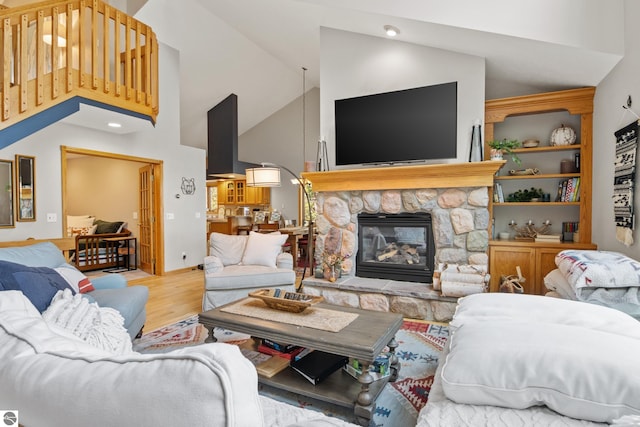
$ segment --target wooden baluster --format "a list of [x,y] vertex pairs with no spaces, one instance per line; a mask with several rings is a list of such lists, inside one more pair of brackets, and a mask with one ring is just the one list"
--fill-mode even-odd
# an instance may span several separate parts
[[44,77],[45,55],[45,44],[43,39],[44,31],[44,10],[39,10],[37,14],[36,33],[36,105],[41,105],[44,100]]

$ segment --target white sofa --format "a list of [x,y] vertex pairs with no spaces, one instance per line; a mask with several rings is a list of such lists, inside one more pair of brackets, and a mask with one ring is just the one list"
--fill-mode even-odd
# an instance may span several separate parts
[[282,252],[282,246],[287,239],[287,235],[278,233],[265,234],[252,232],[248,235],[229,235],[213,232],[209,240],[209,254],[204,261],[205,287],[202,306],[204,311],[247,297],[248,293],[261,289],[276,287],[291,292],[295,291],[295,273],[291,254]]
[[141,354],[132,352],[116,355],[88,344],[66,331],[48,324],[29,300],[20,291],[2,291],[0,297],[0,408],[6,411],[17,410],[20,424],[31,427],[46,426],[84,427],[89,426],[207,426],[244,427],[279,426],[349,426],[353,425],[317,412],[288,405],[258,395],[256,371],[252,364],[242,356],[237,346],[217,343],[190,347],[163,354]]

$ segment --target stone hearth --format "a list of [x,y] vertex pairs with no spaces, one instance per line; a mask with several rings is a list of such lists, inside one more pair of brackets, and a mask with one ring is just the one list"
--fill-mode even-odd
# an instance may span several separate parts
[[304,280],[305,292],[323,296],[331,303],[377,310],[398,312],[408,317],[429,320],[446,321],[451,319],[457,299],[443,297],[429,284],[354,277],[355,267],[351,257],[357,250],[357,214],[362,213],[400,213],[429,212],[432,216],[436,254],[435,263],[487,264],[490,220],[488,187],[492,186],[494,173],[505,163],[501,161],[472,163],[410,166],[304,173],[303,177],[311,181],[317,198],[316,240],[315,257],[319,264],[324,250],[351,256],[343,263],[342,278],[333,283],[317,278]]

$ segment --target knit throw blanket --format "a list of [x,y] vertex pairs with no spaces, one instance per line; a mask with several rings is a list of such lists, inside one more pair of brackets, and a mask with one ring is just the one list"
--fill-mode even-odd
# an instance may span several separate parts
[[118,311],[112,308],[104,307],[99,307],[97,303],[92,303],[80,294],[73,295],[70,289],[57,292],[48,308],[42,315],[43,319],[49,324],[65,329],[89,344],[101,349],[118,354],[132,353],[132,345],[130,337],[123,325],[125,321]]
[[633,242],[634,214],[633,200],[635,176],[638,127],[638,122],[634,122],[615,132],[616,140],[616,153],[614,179],[614,192],[613,199],[616,230],[616,239],[629,247]]

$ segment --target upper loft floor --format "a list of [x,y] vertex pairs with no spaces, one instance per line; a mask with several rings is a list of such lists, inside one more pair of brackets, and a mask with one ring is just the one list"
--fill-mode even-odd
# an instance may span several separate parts
[[10,8],[0,5],[0,149],[78,110],[80,102],[129,114],[155,122],[159,110],[158,77],[158,46],[156,37],[151,28],[100,0],[49,0]]

